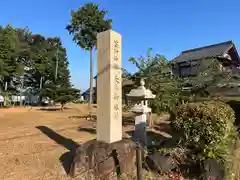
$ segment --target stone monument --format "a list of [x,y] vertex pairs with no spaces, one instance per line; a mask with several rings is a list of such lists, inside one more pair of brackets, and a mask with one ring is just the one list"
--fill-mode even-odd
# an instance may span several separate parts
[[98,59],[98,64],[97,85],[98,83],[97,92],[97,140],[102,141],[107,143],[111,143],[116,142],[122,140],[122,83],[121,72],[122,74],[121,66],[122,60],[121,53],[122,55],[121,48],[122,44],[121,39],[121,35],[111,30],[110,30],[97,34]]
[[73,177],[77,176],[81,179],[98,180],[104,179],[105,180],[117,180],[119,175],[133,173],[135,168],[135,145],[130,139],[122,139],[122,99],[121,56],[121,35],[111,30],[108,30],[97,35],[98,62],[97,85],[97,139],[86,142],[75,150],[69,173]]
[[133,137],[134,140],[139,142],[144,146],[148,145],[147,144],[147,135],[146,131],[147,117],[147,113],[149,113],[151,112],[151,108],[148,107],[148,99],[152,99],[155,98],[156,95],[152,94],[152,92],[148,89],[145,88],[145,83],[143,79],[141,79],[139,88],[133,89],[126,96],[134,102],[136,102],[136,104],[132,107],[131,111],[135,113],[135,131]]

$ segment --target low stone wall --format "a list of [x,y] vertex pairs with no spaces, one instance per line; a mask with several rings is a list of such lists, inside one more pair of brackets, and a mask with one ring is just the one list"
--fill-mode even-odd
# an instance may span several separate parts
[[131,140],[125,139],[115,143],[109,144],[95,140],[90,141],[77,148],[76,153],[73,159],[70,170],[70,174],[73,178],[77,176],[79,180],[96,180],[94,179],[101,180],[117,180],[117,177],[121,174],[130,174],[134,172],[136,167],[135,162],[136,162],[135,149],[135,144]]

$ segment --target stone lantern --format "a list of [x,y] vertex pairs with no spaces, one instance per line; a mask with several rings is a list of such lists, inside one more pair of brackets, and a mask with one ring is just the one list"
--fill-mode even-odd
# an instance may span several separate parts
[[151,108],[148,107],[148,100],[150,99],[154,99],[156,95],[152,94],[151,90],[145,88],[145,83],[143,79],[141,79],[139,88],[133,89],[132,89],[128,95],[127,93],[127,98],[136,104],[131,108],[131,110],[135,115],[135,131],[133,137],[134,140],[139,142],[144,146],[148,145],[147,144],[146,126],[147,122],[147,114],[151,112]]

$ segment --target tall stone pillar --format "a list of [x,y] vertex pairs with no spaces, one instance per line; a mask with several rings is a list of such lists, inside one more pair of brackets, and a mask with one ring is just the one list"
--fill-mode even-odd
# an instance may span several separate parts
[[98,61],[97,86],[97,140],[102,141],[107,143],[111,143],[116,142],[122,140],[122,77],[121,79],[122,48],[121,35],[111,30],[110,30],[97,34],[97,47],[98,51],[97,58]]

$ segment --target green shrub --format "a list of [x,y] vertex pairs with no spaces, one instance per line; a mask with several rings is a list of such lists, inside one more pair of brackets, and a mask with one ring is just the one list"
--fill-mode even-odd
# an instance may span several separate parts
[[133,106],[133,104],[126,104],[122,106],[122,110],[125,112],[130,111]]
[[176,130],[182,134],[181,139],[181,145],[186,148],[191,149],[192,153],[192,158],[199,160],[210,158],[218,160],[225,162],[229,153],[229,148],[232,143],[236,138],[236,130],[234,126],[235,117],[234,112],[229,105],[219,101],[208,101],[210,102],[193,103],[189,103],[181,105],[177,108],[176,117],[175,119],[172,119],[172,124],[175,130]]

